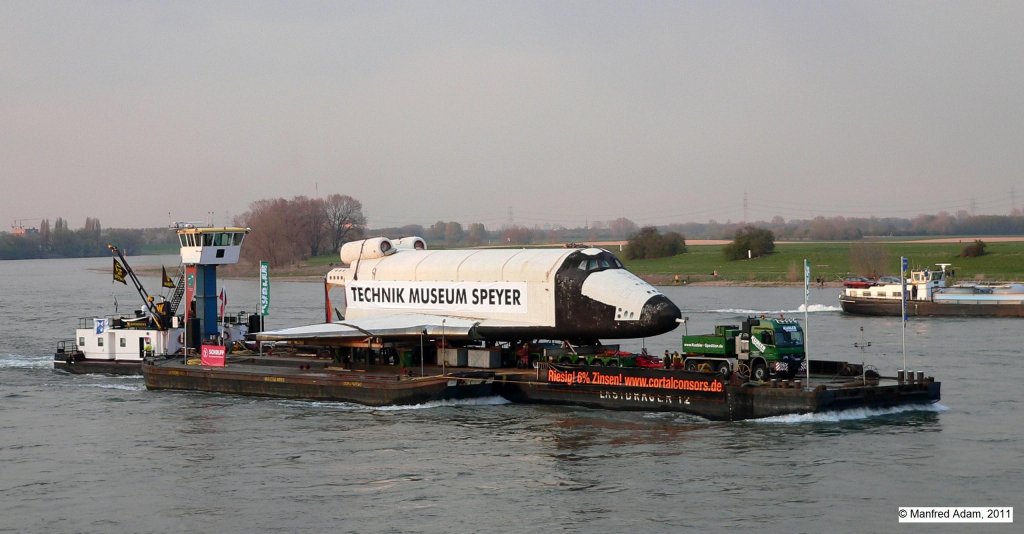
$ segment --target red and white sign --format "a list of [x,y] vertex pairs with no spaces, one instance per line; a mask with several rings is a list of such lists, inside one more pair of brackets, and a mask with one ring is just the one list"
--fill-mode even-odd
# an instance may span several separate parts
[[225,346],[205,345],[201,345],[201,364],[205,366],[210,366],[221,367],[225,366],[226,350]]

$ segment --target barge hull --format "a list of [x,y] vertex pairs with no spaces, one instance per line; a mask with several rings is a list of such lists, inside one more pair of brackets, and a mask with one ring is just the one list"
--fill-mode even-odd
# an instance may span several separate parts
[[[931,301],[920,301],[908,300],[907,305],[907,316],[932,317],[1024,317],[1024,304],[1002,304],[982,303],[974,304],[952,303],[943,303]],[[842,310],[846,313],[856,315],[879,316],[892,316],[899,317],[901,313],[901,302],[897,299],[889,299],[841,296],[839,300]]]
[[262,365],[230,364],[226,367],[211,367],[185,364],[176,359],[143,363],[142,372],[147,388],[153,390],[182,390],[239,395],[323,401],[351,402],[370,406],[413,405],[432,401],[484,397],[493,395],[493,373],[470,373],[441,376],[409,377],[398,374],[377,374],[337,371],[328,369],[308,370]]
[[[813,389],[790,387],[773,387],[769,384],[727,383],[718,375],[678,370],[662,372],[660,385],[673,387],[638,387],[621,384],[600,385],[568,381],[563,373],[610,373],[607,369],[594,370],[588,366],[580,366],[574,370],[559,366],[555,371],[556,381],[505,376],[498,382],[499,392],[512,402],[565,405],[617,410],[682,412],[714,420],[739,420],[797,414],[836,411],[857,408],[886,408],[904,405],[928,405],[940,400],[941,383],[932,381],[927,382],[879,384],[875,382],[856,384],[849,381],[817,386]],[[626,376],[646,376],[652,374],[647,370],[624,369],[616,372]]]
[[54,369],[74,374],[99,374],[129,376],[138,375],[142,375],[142,365],[141,361],[81,359],[54,359]]

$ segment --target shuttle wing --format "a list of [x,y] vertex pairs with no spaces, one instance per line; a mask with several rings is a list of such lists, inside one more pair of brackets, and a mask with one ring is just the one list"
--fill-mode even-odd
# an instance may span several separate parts
[[526,326],[521,324],[504,321],[483,320],[452,316],[425,314],[395,314],[393,315],[331,322],[260,332],[254,335],[260,341],[318,340],[378,337],[384,338],[429,336],[468,337],[475,337],[474,330],[477,326]]

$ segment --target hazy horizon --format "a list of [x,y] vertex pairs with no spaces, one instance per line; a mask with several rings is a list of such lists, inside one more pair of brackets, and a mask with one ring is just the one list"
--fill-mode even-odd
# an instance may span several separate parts
[[1,229],[18,219],[65,218],[74,229],[93,216],[106,228],[159,227],[173,220],[206,220],[225,225],[259,199],[341,193],[359,199],[371,228],[447,222],[575,227],[625,216],[639,225],[828,217],[902,217],[939,213],[1010,214],[1024,195],[1024,74],[1016,66],[1024,55],[1024,4],[1012,2],[636,2],[301,2],[112,2],[11,2],[0,3],[0,109]]

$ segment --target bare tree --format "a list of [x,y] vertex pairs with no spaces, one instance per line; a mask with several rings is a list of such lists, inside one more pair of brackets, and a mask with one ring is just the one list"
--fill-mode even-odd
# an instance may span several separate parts
[[482,223],[471,223],[468,228],[468,232],[466,237],[467,243],[471,246],[478,246],[487,242],[488,238],[488,233],[485,227]]
[[324,207],[326,215],[326,222],[333,251],[337,252],[343,243],[362,236],[365,230],[366,220],[362,210],[361,202],[347,195],[333,194],[324,199]]
[[293,203],[281,198],[260,200],[251,203],[249,211],[239,217],[241,225],[250,227],[252,231],[245,241],[246,246],[242,248],[243,257],[251,262],[266,261],[275,267],[285,266],[299,260],[307,249],[305,241],[294,237],[301,234],[300,225],[301,217],[293,207]]
[[328,226],[328,215],[325,200],[317,198],[310,199],[304,196],[294,197],[292,202],[301,222],[301,227],[297,229],[296,236],[301,238],[305,243],[311,256],[316,256],[320,254],[329,231]]
[[462,240],[465,234],[463,229],[460,223],[452,221],[445,224],[444,235],[446,246],[450,247],[458,245]]

